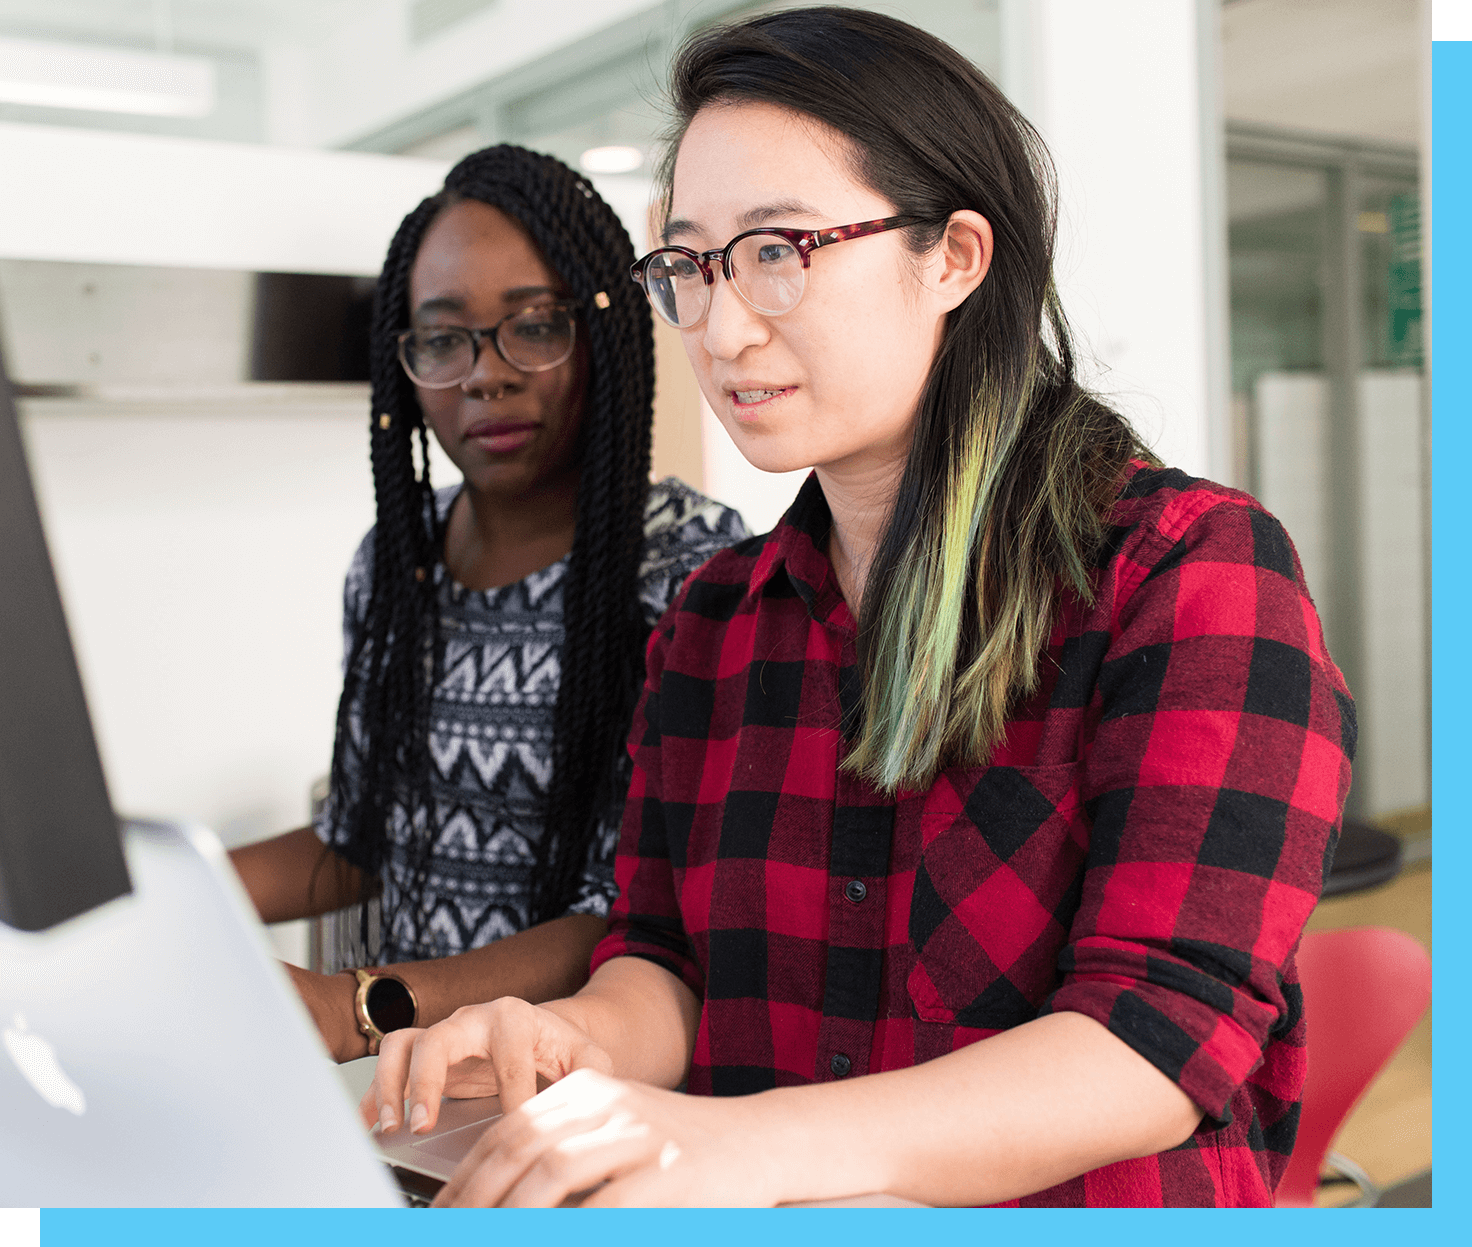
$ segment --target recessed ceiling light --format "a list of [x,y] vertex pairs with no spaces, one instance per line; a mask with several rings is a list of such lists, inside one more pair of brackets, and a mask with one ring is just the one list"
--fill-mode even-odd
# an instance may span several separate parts
[[586,172],[596,174],[616,174],[634,172],[644,163],[644,154],[639,148],[626,145],[611,145],[587,149],[580,156],[580,166]]
[[202,117],[212,112],[215,105],[215,67],[210,59],[0,37],[0,102],[59,108],[159,116]]

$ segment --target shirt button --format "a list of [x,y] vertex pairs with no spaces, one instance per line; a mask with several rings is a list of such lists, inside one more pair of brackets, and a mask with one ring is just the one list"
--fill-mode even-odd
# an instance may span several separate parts
[[845,884],[844,895],[849,901],[856,904],[864,900],[867,894],[866,885],[860,880],[854,879]]
[[851,1071],[852,1065],[850,1058],[841,1053],[835,1053],[830,1060],[830,1069],[835,1076],[844,1077]]

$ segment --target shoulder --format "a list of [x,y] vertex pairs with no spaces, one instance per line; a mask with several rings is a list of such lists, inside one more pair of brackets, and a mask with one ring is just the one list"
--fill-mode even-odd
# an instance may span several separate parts
[[1302,585],[1302,573],[1292,543],[1281,524],[1256,500],[1244,492],[1173,469],[1136,463],[1123,485],[1110,514],[1100,563],[1114,571],[1116,583],[1138,585],[1169,568],[1186,564],[1217,564],[1267,570]]
[[1324,721],[1349,721],[1348,690],[1326,647],[1321,624],[1290,537],[1276,518],[1248,494],[1173,470],[1140,467],[1125,483],[1114,509],[1111,552],[1100,562],[1097,599],[1080,628],[1110,638],[1111,655],[1129,658],[1149,649],[1170,660],[1172,672],[1194,671],[1196,677],[1219,690],[1235,682],[1246,685],[1261,677],[1284,688],[1316,671],[1333,691],[1340,708]]
[[[369,528],[357,547],[348,567],[344,590],[345,611],[350,618],[360,620],[365,616],[371,594],[377,524]],[[435,489],[435,505],[438,520],[442,523],[446,520],[450,507],[461,491],[462,487],[459,483]]]
[[747,536],[746,526],[737,511],[701,494],[677,478],[670,477],[651,485],[645,509],[643,557],[640,572],[640,592],[651,624],[667,608],[687,576],[713,556]]
[[647,546],[693,544],[721,548],[746,536],[747,530],[739,512],[702,494],[676,477],[667,477],[650,485],[645,508],[644,529]]
[[736,618],[753,610],[760,591],[762,557],[768,543],[775,540],[774,534],[768,533],[749,537],[721,549],[687,577],[659,619],[650,646],[662,652],[675,643],[678,632],[682,644],[692,645],[703,651],[719,645],[719,637]]

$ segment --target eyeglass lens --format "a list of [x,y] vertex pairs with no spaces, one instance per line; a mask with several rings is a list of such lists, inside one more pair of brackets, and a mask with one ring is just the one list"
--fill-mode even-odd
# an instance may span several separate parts
[[[566,361],[572,353],[574,338],[574,318],[569,308],[551,307],[528,309],[504,320],[495,328],[495,343],[504,360],[521,371],[546,371]],[[412,331],[403,340],[401,356],[411,379],[428,388],[446,388],[463,382],[474,370],[477,351],[473,334],[462,327],[432,327]]]
[[[727,276],[743,299],[758,312],[775,315],[792,310],[800,300],[804,289],[805,271],[799,251],[781,235],[755,234],[739,239],[729,253]],[[656,250],[645,267],[645,288],[660,316],[678,328],[696,324],[708,310],[712,288],[706,284],[699,266],[688,256],[673,250]]]

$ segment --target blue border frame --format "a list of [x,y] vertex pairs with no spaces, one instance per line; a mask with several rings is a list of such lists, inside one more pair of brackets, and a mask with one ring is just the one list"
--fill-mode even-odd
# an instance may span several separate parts
[[[344,1243],[392,1242],[404,1247],[487,1247],[488,1240],[530,1241],[541,1247],[651,1247],[655,1242],[670,1247],[749,1247],[758,1236],[763,1247],[812,1247],[814,1238],[889,1247],[917,1240],[955,1243],[994,1238],[1139,1247],[1140,1242],[1177,1241],[1195,1247],[1241,1247],[1245,1235],[1269,1235],[1295,1242],[1382,1247],[1388,1234],[1412,1231],[1422,1239],[1452,1225],[1452,1213],[1427,1210],[1368,1210],[1362,1214],[1324,1210],[960,1210],[802,1210],[456,1211],[429,1213],[405,1209],[384,1211],[42,1210],[42,1247],[152,1247],[167,1243],[227,1247],[323,1247]],[[1388,1224],[1386,1218],[1414,1220],[1414,1226]]]
[[[1472,514],[1462,477],[1472,459],[1472,432],[1463,416],[1472,401],[1472,378],[1465,353],[1472,338],[1472,304],[1467,293],[1472,277],[1472,243],[1463,224],[1472,187],[1472,42],[1441,41],[1432,44],[1432,423],[1432,795],[1440,879],[1457,879],[1472,865],[1471,822],[1459,799],[1465,771],[1461,761],[1472,748],[1472,725],[1460,711],[1472,692],[1472,677],[1457,646],[1472,603],[1472,561],[1466,543]],[[1436,1131],[1436,1122],[1457,1121],[1468,1102],[1469,1075],[1454,1046],[1468,1011],[1453,974],[1460,956],[1433,958],[1433,1051],[1451,1056],[1439,1063],[1434,1076],[1433,1152],[1442,1175],[1464,1173],[1469,1151],[1465,1134],[1457,1128]],[[1436,943],[1442,951],[1463,951],[1468,946],[1468,909],[1459,903],[1438,908],[1433,877],[1433,912]],[[1448,1216],[1456,1188],[1443,1183],[1440,1214]]]
[[[728,1242],[745,1247],[757,1233],[768,1246],[808,1244],[815,1234],[891,1246],[899,1238],[976,1235],[984,1215],[986,1232],[1135,1243],[1166,1234],[1188,1234],[1197,1242],[1240,1242],[1244,1232],[1313,1240],[1333,1238],[1336,1247],[1412,1232],[1421,1238],[1453,1234],[1457,1188],[1443,1185],[1437,1210],[1387,1210],[1364,1216],[1288,1210],[1225,1214],[1203,1211],[928,1211],[726,1212],[452,1213],[435,1216],[425,1247],[484,1246],[487,1237],[533,1237],[540,1247],[558,1243],[645,1247],[653,1240],[697,1240],[705,1247]],[[1472,232],[1462,227],[1472,195],[1472,43],[1433,44],[1433,226],[1440,225],[1433,251],[1433,408],[1458,416],[1435,424],[1436,455],[1433,461],[1433,807],[1441,812],[1439,846],[1442,879],[1457,878],[1472,861],[1468,819],[1458,801],[1464,759],[1472,752],[1472,727],[1459,708],[1472,703],[1472,664],[1463,665],[1460,630],[1472,616],[1472,557],[1465,542],[1470,514],[1460,473],[1472,459],[1472,428],[1460,416],[1472,407],[1472,381],[1460,355],[1472,342],[1472,307],[1464,292],[1472,281]],[[381,1218],[419,1217],[412,1212],[45,1210],[40,1220],[43,1247],[211,1242],[256,1247],[269,1237],[273,1247],[341,1242],[401,1241],[409,1225],[387,1226]],[[1468,1146],[1457,1123],[1467,1099],[1468,1070],[1460,1059],[1443,1060],[1434,1086],[1438,1121],[1451,1112],[1454,1126],[1433,1143],[1442,1174],[1466,1173]],[[1437,960],[1434,1042],[1438,1051],[1453,1052],[1464,1009],[1445,958]],[[1467,946],[1467,906],[1454,905],[1436,914],[1439,944],[1456,949]],[[1272,1218],[1249,1227],[1237,1217]]]

